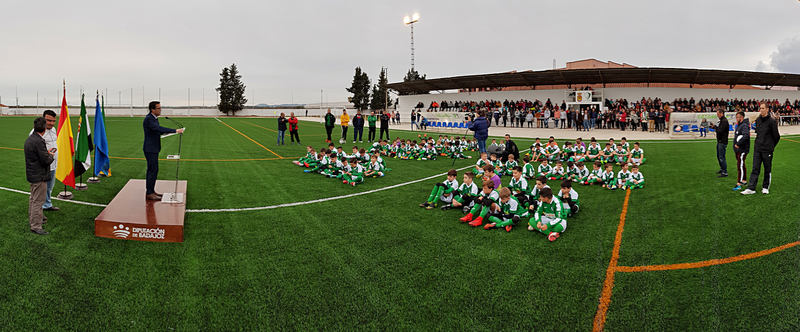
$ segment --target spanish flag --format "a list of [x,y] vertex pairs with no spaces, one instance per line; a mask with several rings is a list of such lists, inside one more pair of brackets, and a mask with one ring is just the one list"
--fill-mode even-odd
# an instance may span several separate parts
[[75,189],[74,162],[74,143],[70,120],[66,100],[66,89],[64,83],[64,92],[57,133],[58,164],[56,172],[56,178],[64,184]]

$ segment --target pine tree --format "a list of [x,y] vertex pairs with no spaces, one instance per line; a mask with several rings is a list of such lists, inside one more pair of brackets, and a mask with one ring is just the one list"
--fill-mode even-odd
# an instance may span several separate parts
[[224,68],[220,75],[220,87],[216,89],[220,95],[218,109],[219,107],[220,112],[228,114],[237,112],[242,110],[248,100],[246,99],[244,95],[246,87],[241,80],[241,76],[235,64],[232,64],[229,69],[228,67]]
[[353,94],[352,97],[348,97],[348,101],[353,104],[355,108],[362,111],[366,109],[370,106],[370,91],[371,83],[367,74],[362,71],[360,67],[356,67],[355,73],[351,87],[346,89],[349,92]]
[[[392,106],[393,100],[388,98],[386,85],[388,84],[388,80],[386,74],[386,69],[382,68],[378,81],[378,83],[373,86],[372,99],[370,105],[372,110],[380,110],[387,109]],[[388,107],[385,105],[388,99]]]

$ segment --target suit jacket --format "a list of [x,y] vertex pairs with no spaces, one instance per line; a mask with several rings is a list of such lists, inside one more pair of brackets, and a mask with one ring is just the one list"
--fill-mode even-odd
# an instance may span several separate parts
[[34,133],[27,138],[24,144],[24,148],[26,168],[26,176],[29,183],[46,182],[50,180],[50,165],[54,160],[53,156],[48,153],[47,150],[45,141],[43,137],[37,133]]
[[176,129],[166,128],[160,126],[157,118],[151,113],[145,116],[143,123],[144,133],[144,142],[143,151],[146,153],[159,153],[161,148],[160,135],[166,133],[175,133]]

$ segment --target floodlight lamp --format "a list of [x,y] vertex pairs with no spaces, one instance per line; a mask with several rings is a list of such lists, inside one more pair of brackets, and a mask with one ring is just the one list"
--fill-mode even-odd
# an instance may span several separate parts
[[407,25],[411,23],[410,20],[409,16],[405,16],[403,21],[405,25],[406,24]]
[[413,22],[417,22],[419,19],[419,15],[420,14],[417,13],[413,14],[412,20]]

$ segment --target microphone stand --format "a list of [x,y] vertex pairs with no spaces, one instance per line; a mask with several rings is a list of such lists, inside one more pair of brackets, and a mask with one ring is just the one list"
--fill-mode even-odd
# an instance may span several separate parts
[[[183,196],[178,194],[179,173],[181,146],[182,148],[182,132],[179,135],[179,148],[177,158],[176,175],[175,186],[175,190],[169,198],[170,199],[162,200],[166,203],[183,203]],[[181,128],[185,128],[180,123],[168,117],[164,117],[177,125]]]

